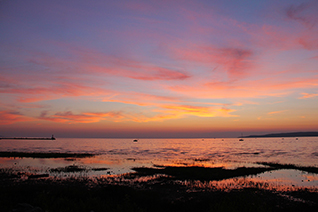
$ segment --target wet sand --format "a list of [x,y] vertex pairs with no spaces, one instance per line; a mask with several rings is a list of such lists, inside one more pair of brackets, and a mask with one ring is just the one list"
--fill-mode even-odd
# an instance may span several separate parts
[[[284,164],[259,162],[260,167],[240,167],[233,169],[226,169],[222,167],[182,166],[183,167],[169,166],[135,167],[133,172],[119,175],[104,175],[92,177],[84,174],[90,171],[106,171],[107,167],[95,169],[83,166],[72,165],[63,167],[48,169],[45,173],[33,171],[32,167],[21,169],[14,167],[0,168],[0,204],[3,211],[87,211],[174,211],[318,211],[318,187],[277,186],[257,179],[252,180],[249,176],[255,176],[261,173],[265,173],[288,169],[304,171],[310,173],[317,173],[318,167],[303,167],[290,164]],[[0,157],[62,158],[91,157],[94,155],[59,153],[34,153],[0,152]]]

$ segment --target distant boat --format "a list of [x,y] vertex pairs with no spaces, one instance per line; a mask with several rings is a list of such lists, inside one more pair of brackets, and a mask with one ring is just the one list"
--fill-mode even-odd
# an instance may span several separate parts
[[133,142],[138,142],[138,139],[134,139]]
[[242,137],[243,137],[243,133],[241,133],[241,138],[240,137],[239,141],[244,141],[244,139]]

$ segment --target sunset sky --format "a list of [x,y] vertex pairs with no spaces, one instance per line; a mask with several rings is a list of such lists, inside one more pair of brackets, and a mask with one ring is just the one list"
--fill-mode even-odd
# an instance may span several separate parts
[[2,0],[0,4],[0,136],[41,136],[74,137],[234,137],[251,134],[298,131],[318,131],[318,0],[271,0],[267,1],[243,0],[176,0],[172,1],[160,0],[107,0],[53,0]]

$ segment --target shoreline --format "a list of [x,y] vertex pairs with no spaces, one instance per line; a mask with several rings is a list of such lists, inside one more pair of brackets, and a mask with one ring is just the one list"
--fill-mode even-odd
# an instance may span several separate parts
[[[318,211],[318,186],[281,185],[274,181],[267,181],[253,176],[258,176],[263,173],[270,173],[279,170],[298,170],[314,176],[318,173],[318,167],[311,166],[300,166],[292,164],[284,164],[265,162],[255,162],[256,167],[240,167],[233,169],[227,169],[223,167],[210,167],[186,165],[182,166],[161,166],[153,164],[149,167],[133,167],[129,173],[112,175],[107,167],[97,167],[78,164],[72,162],[73,165],[69,165],[62,167],[49,167],[43,172],[32,167],[21,166],[13,164],[9,167],[0,169],[0,203],[4,211],[27,211],[26,208],[37,208],[37,212],[46,211],[77,211],[82,212],[92,211],[96,212],[107,211],[218,211]],[[44,158],[53,159],[57,158],[69,160],[73,158],[87,158],[94,157],[94,154],[78,153],[64,153],[8,152],[4,151],[0,153],[0,158],[22,158],[40,159]],[[87,176],[90,171],[109,173],[105,175]]]
[[[242,180],[232,181],[238,184],[243,183],[243,187],[234,188],[230,189],[226,186],[222,188],[212,185],[209,180],[189,177],[181,177],[164,174],[139,172],[107,177],[78,177],[72,176],[65,178],[53,177],[45,175],[33,177],[22,178],[28,173],[19,173],[15,174],[0,168],[0,203],[4,211],[13,211],[18,208],[25,207],[37,207],[39,211],[92,211],[96,212],[101,211],[316,211],[318,208],[318,189],[298,188],[293,188],[281,190],[262,183],[254,182],[247,180]],[[180,171],[176,169],[176,174]],[[245,172],[249,172],[246,168]],[[214,170],[218,171],[216,167]]]

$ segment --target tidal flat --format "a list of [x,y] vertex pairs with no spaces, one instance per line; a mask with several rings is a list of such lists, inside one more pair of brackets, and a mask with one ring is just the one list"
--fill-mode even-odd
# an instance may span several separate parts
[[[117,211],[318,211],[317,167],[273,162],[258,162],[240,163],[236,166],[218,166],[209,158],[184,160],[179,163],[153,163],[148,159],[144,161],[126,154],[118,160],[114,154],[110,156],[115,160],[110,160],[97,154],[60,152],[36,152],[2,151],[0,156],[3,163],[0,169],[0,200],[1,210],[10,212],[43,211],[84,211],[88,212]],[[260,154],[252,154],[252,158],[259,157]],[[126,163],[130,164],[125,169],[121,169]],[[286,178],[281,178],[276,174],[282,174]]]
[[[275,167],[253,168],[242,167],[231,170],[220,168],[190,167],[173,167],[169,166],[151,168],[139,167],[134,168],[135,172],[118,175],[91,177],[80,176],[60,177],[49,174],[40,174],[36,175],[26,172],[20,172],[11,168],[0,169],[0,203],[3,211],[27,211],[31,209],[37,211],[155,211],[318,211],[318,188],[278,188],[263,182],[255,182],[243,177],[280,168]],[[79,167],[74,166],[56,170],[50,170],[60,172],[85,171]],[[217,183],[223,180],[229,180],[227,184]]]

